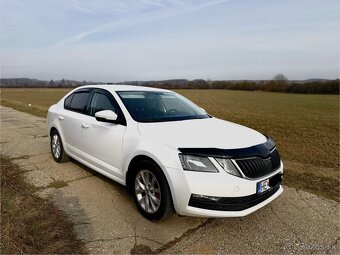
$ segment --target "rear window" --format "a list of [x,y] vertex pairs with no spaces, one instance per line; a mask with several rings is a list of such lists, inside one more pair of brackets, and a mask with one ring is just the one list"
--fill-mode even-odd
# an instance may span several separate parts
[[78,92],[74,93],[72,100],[69,106],[69,110],[75,111],[78,112],[83,113],[85,112],[85,108],[87,104],[88,99],[90,94],[87,90],[86,92]]
[[71,94],[71,95],[67,97],[64,101],[64,107],[65,109],[69,109],[70,105],[71,102],[74,94]]

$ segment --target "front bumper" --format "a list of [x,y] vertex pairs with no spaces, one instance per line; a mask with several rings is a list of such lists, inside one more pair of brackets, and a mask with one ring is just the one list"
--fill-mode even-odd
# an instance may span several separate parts
[[[172,192],[174,205],[177,213],[181,215],[211,217],[239,217],[247,215],[259,209],[269,203],[277,197],[283,192],[282,185],[278,184],[273,187],[268,191],[259,196],[256,195],[257,189],[257,183],[261,181],[283,173],[283,165],[281,161],[281,166],[275,171],[269,175],[258,179],[252,179],[240,178],[229,174],[224,171],[217,173],[207,173],[188,171],[184,171],[181,169],[167,169],[171,179],[175,185],[170,184]],[[220,198],[219,202],[208,201],[193,199],[193,194],[216,197]]]
[[208,217],[242,217],[256,211],[269,203],[279,196],[283,191],[283,189],[281,185],[280,185],[274,194],[267,198],[263,201],[253,206],[243,210],[237,211],[227,211],[211,210],[188,206],[185,209],[185,215],[191,216]]

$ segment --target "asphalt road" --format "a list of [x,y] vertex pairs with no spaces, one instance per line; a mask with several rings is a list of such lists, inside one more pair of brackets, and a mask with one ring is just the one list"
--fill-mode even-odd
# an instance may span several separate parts
[[0,106],[1,120],[0,146],[2,155],[6,155],[12,158],[13,162],[20,166],[26,179],[39,188],[37,193],[41,196],[49,198],[61,209],[66,213],[75,224],[75,229],[78,237],[83,240],[89,253],[122,254],[130,253],[132,249],[159,253],[222,254],[228,253],[233,254],[289,254],[293,253],[302,254],[339,254],[340,247],[339,218],[339,203],[305,192],[284,186],[284,192],[280,197],[264,208],[246,217],[240,218],[211,219],[173,216],[166,220],[155,223],[145,220],[139,213],[133,203],[133,199],[127,195],[125,188],[74,161],[58,164],[54,162],[50,154],[49,141],[45,124],[45,119],[37,117],[5,107]]

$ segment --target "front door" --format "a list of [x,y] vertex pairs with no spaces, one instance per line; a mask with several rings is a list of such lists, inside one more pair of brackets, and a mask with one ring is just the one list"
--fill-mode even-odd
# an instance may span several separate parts
[[96,112],[104,110],[113,110],[118,116],[118,118],[123,118],[122,114],[113,96],[107,91],[98,89],[94,89],[92,95],[88,111],[89,114],[84,122],[82,126],[81,135],[86,151],[89,155],[88,160],[92,164],[97,167],[120,179],[123,179],[122,168],[122,156],[123,136],[126,129],[125,125],[97,121],[95,117],[94,118]]

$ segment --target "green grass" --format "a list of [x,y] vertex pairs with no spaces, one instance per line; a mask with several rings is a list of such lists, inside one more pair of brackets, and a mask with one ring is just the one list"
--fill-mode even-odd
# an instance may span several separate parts
[[[227,90],[177,90],[177,92],[187,97],[216,117],[241,124],[255,129],[274,138],[277,144],[285,165],[285,184],[294,187],[312,192],[339,201],[339,95],[313,95],[239,91]],[[1,104],[40,116],[45,117],[48,106],[56,102],[70,90],[66,89],[1,89]],[[27,105],[31,103],[31,108]]]

